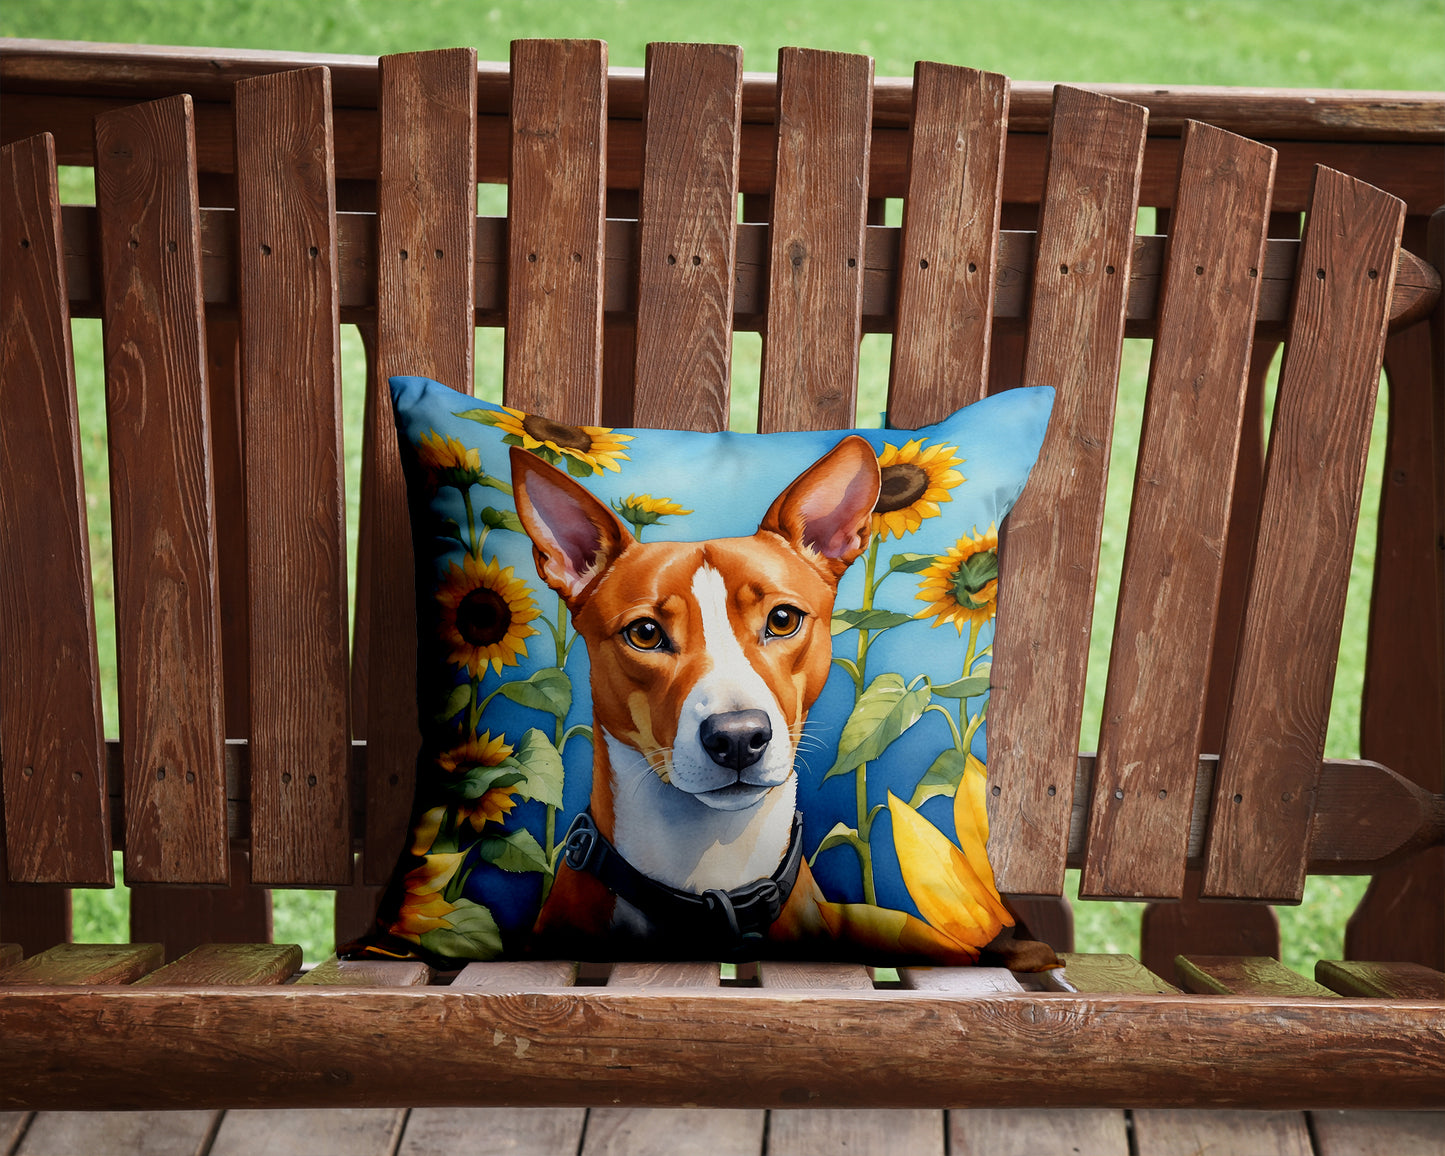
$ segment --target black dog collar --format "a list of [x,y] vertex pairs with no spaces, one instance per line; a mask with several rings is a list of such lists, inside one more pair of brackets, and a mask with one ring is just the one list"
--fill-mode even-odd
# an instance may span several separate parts
[[670,887],[646,876],[625,859],[599,831],[588,810],[583,812],[573,821],[564,841],[565,863],[574,870],[591,873],[619,898],[638,908],[655,926],[699,939],[724,950],[741,948],[748,940],[761,939],[784,907],[796,882],[802,859],[801,813],[795,811],[788,850],[773,874],[729,890],[710,889],[699,894]]

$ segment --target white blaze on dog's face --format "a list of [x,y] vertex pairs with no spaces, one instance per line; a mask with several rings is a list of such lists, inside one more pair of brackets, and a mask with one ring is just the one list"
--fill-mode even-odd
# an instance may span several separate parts
[[880,483],[876,457],[864,439],[849,436],[778,496],[754,536],[692,543],[638,543],[608,508],[565,475],[514,449],[513,474],[518,515],[532,540],[539,573],[566,601],[591,659],[595,724],[616,740],[639,752],[659,778],[714,810],[738,811],[752,806],[790,777],[803,721],[827,679],[831,663],[831,616],[838,580],[868,542],[868,526]]

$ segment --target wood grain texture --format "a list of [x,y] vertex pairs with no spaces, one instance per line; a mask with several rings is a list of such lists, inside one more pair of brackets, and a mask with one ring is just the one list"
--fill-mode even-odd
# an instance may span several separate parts
[[873,981],[867,969],[861,965],[780,961],[763,961],[758,964],[758,981],[761,988],[784,990],[850,990],[867,991],[873,989]]
[[244,81],[235,90],[242,362],[244,395],[251,651],[251,718],[252,878],[266,884],[350,882],[348,640],[336,278],[336,252],[329,77],[315,69]]
[[11,675],[0,680],[0,749],[3,753],[5,840],[10,879],[28,883],[59,882],[109,885],[113,882],[89,552],[53,141],[46,135],[8,144],[0,152],[0,246],[6,275],[0,281],[0,479],[0,663]]
[[511,144],[508,195],[508,275],[504,397],[509,406],[575,425],[596,425],[601,415],[602,310],[605,162],[607,140],[606,45],[599,41],[514,41],[511,56]]
[[144,1154],[148,1156],[204,1156],[222,1114],[217,1111],[180,1111],[98,1112],[62,1111],[37,1113],[14,1156],[76,1156],[81,1153]]
[[1132,1113],[1136,1156],[1198,1156],[1202,1153],[1228,1153],[1232,1156],[1314,1156],[1303,1112],[1229,1112],[1179,1109],[1175,1110],[1143,1110]]
[[1339,961],[1322,960],[1317,962],[1315,970],[1317,980],[1326,987],[1343,995],[1367,996],[1396,999],[1422,999],[1445,1000],[1445,973],[1414,963]]
[[1056,94],[1045,197],[1041,206],[1023,384],[1051,386],[1057,390],[1049,428],[1028,486],[1011,514],[1002,552],[989,730],[990,829],[998,887],[1004,893],[1060,894],[1062,886],[1073,768],[1079,729],[1109,453],[1147,113],[1142,108],[1061,85]]
[[463,48],[383,57],[380,63],[381,132],[377,224],[377,319],[375,367],[367,393],[362,488],[368,527],[367,739],[366,882],[384,884],[404,842],[414,787],[415,759],[421,740],[417,719],[415,595],[409,512],[387,379],[394,375],[425,375],[469,394],[472,386],[476,188],[476,51]]
[[0,971],[0,985],[9,986],[128,984],[164,963],[161,944],[59,944]]
[[213,478],[210,469],[209,397],[200,265],[199,210],[191,100],[180,96],[107,114],[96,121],[96,192],[104,272],[104,332],[120,726],[126,773],[126,876],[138,882],[226,883],[230,869],[225,817],[224,706]]
[[667,963],[639,962],[618,962],[612,968],[606,986],[618,988],[711,988],[720,985],[720,973],[718,964],[705,962]]
[[1074,1154],[1081,1156],[1131,1156],[1126,1118],[1123,1111],[1102,1109],[1054,1109],[1036,1108],[998,1109],[954,1109],[948,1113],[950,1152],[955,1156],[1041,1156],[1045,1153]]
[[1215,793],[1203,895],[1298,902],[1302,895],[1313,797],[1323,746],[1371,422],[1385,336],[1385,320],[1404,213],[1402,202],[1343,175],[1321,168],[1303,244],[1289,343],[1281,372],[1265,475],[1259,531]]
[[1329,1110],[1317,1110],[1309,1113],[1317,1156],[1445,1156],[1445,1112],[1380,1112]]
[[228,1110],[207,1156],[251,1156],[257,1152],[285,1156],[392,1156],[406,1121],[406,1111],[392,1108],[352,1108],[323,1110]]
[[133,942],[162,942],[167,958],[172,960],[205,943],[262,943],[271,941],[273,929],[271,891],[249,884],[250,868],[247,852],[234,845],[230,850],[232,881],[227,887],[186,886],[167,884],[135,884],[130,886],[130,937]]
[[71,938],[71,891],[61,885],[9,883],[4,870],[0,870],[0,938],[17,944],[27,953],[35,953]]
[[917,1109],[841,1109],[795,1111],[775,1110],[770,1114],[767,1151],[772,1156],[809,1156],[823,1152],[844,1152],[861,1156],[887,1156],[892,1153],[906,1152],[918,1156],[943,1156],[945,1149],[945,1120],[942,1111]]
[[0,1116],[0,1151],[9,1156],[35,1116],[31,1112],[2,1112]]
[[296,981],[298,985],[324,986],[385,987],[401,988],[425,986],[431,982],[432,968],[418,961],[342,960],[332,956],[307,972]]
[[791,429],[845,429],[854,426],[863,281],[873,65],[867,56],[787,48],[779,52],[776,183],[772,193],[767,310],[759,401],[759,433]]
[[1184,990],[1199,993],[1327,996],[1332,994],[1328,989],[1296,973],[1272,957],[1181,955],[1175,960],[1175,971]]
[[[1146,968],[1160,975],[1174,975],[1174,960],[1181,954],[1208,953],[1279,958],[1281,947],[1279,919],[1272,906],[1254,903],[1225,903],[1201,900],[1202,870],[1195,858],[1186,872],[1183,897],[1176,901],[1147,904],[1141,918],[1141,960]],[[1202,848],[1204,827],[1192,825],[1191,842],[1196,831]],[[1205,792],[1201,801],[1206,807],[1210,796]],[[1355,810],[1351,821],[1358,821],[1360,812]]]
[[976,995],[986,995],[997,992],[1015,992],[1024,990],[1018,980],[1007,969],[984,967],[916,967],[898,969],[902,986],[907,990]]
[[539,987],[571,987],[577,980],[578,964],[567,961],[519,960],[511,961],[467,964],[451,982],[453,988],[473,987],[494,990],[526,991]]
[[23,948],[17,943],[0,943],[0,967],[7,967],[20,961],[23,955]]
[[[1340,1107],[1421,1107],[1437,1097],[1445,1069],[1438,1002],[1209,996],[1017,994],[976,1001],[913,991],[806,996],[729,990],[682,993],[601,988],[521,995],[438,989],[281,986],[207,992],[200,1001],[177,1000],[168,990],[120,988],[89,992],[22,988],[0,994],[8,1045],[0,1055],[0,1109],[68,1107],[81,1094],[94,1109],[267,1103],[276,1106],[360,1106],[383,1099],[423,1106],[475,1103],[479,1088],[497,1104],[611,1105],[623,1080],[633,1105],[712,1106],[1036,1106],[1041,1078],[1055,1107],[1093,1106],[1126,1100],[1140,1108],[1180,1104],[1300,1109],[1325,1098]],[[376,1040],[385,1039],[388,1063],[376,1063]]]
[[580,1149],[581,1156],[755,1156],[763,1151],[767,1114],[761,1111],[738,1109],[663,1108],[641,1109],[598,1107],[587,1112],[585,1140]]
[[728,428],[737,212],[737,185],[743,50],[734,46],[651,44],[647,50],[647,108],[639,214],[636,301],[637,323],[633,424],[712,432]]
[[1202,124],[1190,124],[1184,136],[1177,203],[1172,213],[1163,282],[1098,746],[1087,856],[1080,887],[1081,898],[1178,898],[1183,895],[1188,824],[1203,726],[1212,637],[1221,584],[1235,464],[1246,407],[1251,340],[1265,247],[1274,161],[1273,150]]
[[893,343],[889,393],[889,420],[896,428],[913,429],[942,419],[959,406],[982,398],[987,391],[1004,155],[1008,121],[1009,79],[1001,75],[921,61],[915,65],[913,83],[914,110],[909,146],[909,169],[898,268],[898,324]]
[[1064,975],[1073,990],[1083,993],[1120,993],[1124,992],[1163,993],[1178,992],[1180,989],[1156,975],[1131,956],[1120,954],[1088,953],[1062,953],[1059,958],[1065,963]]
[[435,1156],[439,1153],[478,1151],[491,1151],[516,1156],[572,1156],[579,1151],[587,1115],[583,1108],[419,1108],[409,1112],[397,1156]]
[[138,986],[190,986],[272,984],[283,982],[299,970],[302,962],[301,949],[296,944],[205,944],[136,981]]

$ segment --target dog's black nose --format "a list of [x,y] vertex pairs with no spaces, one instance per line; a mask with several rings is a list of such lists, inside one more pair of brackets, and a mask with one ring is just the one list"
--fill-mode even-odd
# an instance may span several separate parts
[[767,713],[760,710],[744,710],[711,715],[701,723],[699,730],[700,742],[713,761],[720,766],[740,771],[759,760],[772,737],[771,725]]

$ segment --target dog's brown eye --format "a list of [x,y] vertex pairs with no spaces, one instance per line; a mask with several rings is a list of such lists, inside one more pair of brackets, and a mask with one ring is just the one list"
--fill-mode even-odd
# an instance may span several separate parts
[[665,649],[667,644],[667,636],[658,622],[650,618],[644,618],[635,621],[623,629],[623,637],[633,648],[643,651],[653,651]]
[[775,608],[770,612],[767,622],[767,635],[776,638],[792,636],[800,627],[805,616],[802,610],[787,604]]

